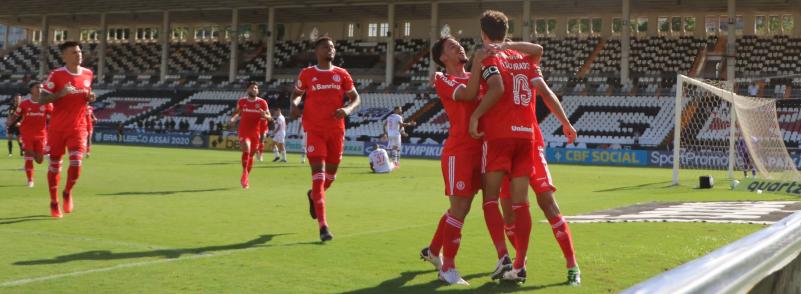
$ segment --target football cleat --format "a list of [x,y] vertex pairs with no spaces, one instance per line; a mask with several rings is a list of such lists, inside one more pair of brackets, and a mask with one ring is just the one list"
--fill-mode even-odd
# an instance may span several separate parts
[[491,279],[494,280],[501,279],[504,275],[508,271],[512,270],[512,262],[509,256],[508,255],[504,255],[503,257],[499,259],[496,265],[496,267],[491,276]]
[[441,271],[439,273],[439,279],[451,285],[469,285],[469,283],[462,278],[460,274],[455,268],[452,268],[445,272]]
[[249,187],[249,182],[248,175],[247,173],[243,173],[241,177],[241,185],[243,189],[248,189]]
[[580,271],[578,266],[576,266],[567,270],[567,281],[568,285],[573,286],[579,286],[581,282],[581,278]]
[[273,161],[271,162],[277,162],[282,158],[279,157],[275,157]]
[[437,256],[433,255],[429,247],[426,247],[421,250],[420,254],[420,258],[432,264],[437,270],[441,270],[442,265],[442,261],[440,256]]
[[28,181],[27,185],[29,188],[33,188],[34,186],[34,182],[32,181]]
[[258,156],[258,160],[259,162],[263,162],[263,154],[259,154]]
[[288,161],[286,159],[282,159],[278,162],[286,163]]
[[51,216],[57,218],[62,218],[63,216],[60,210],[58,202],[51,202],[50,206]]
[[316,213],[316,211],[314,207],[313,201],[311,195],[312,191],[310,188],[307,193],[307,197],[309,205],[309,213],[312,219],[316,219],[317,218]]
[[74,207],[73,200],[71,196],[71,193],[65,193],[67,192],[63,193],[63,201],[64,201],[63,205],[63,209],[65,213],[70,213],[72,212]]
[[524,268],[516,269],[512,269],[508,271],[503,274],[502,280],[506,281],[510,281],[523,283],[527,280],[527,275],[525,267]]
[[329,231],[327,226],[324,226],[320,228],[320,238],[322,242],[331,241],[333,238],[333,234]]

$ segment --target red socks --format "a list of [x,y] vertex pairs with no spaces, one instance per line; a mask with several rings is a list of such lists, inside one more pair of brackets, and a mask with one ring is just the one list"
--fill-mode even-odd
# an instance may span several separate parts
[[553,233],[563,253],[564,257],[566,261],[566,267],[569,268],[575,267],[577,263],[573,246],[572,235],[569,229],[568,224],[564,217],[560,214],[555,217],[548,220],[552,227]]
[[74,152],[70,152],[70,165],[68,169],[68,176],[66,186],[64,190],[66,194],[70,194],[72,189],[76,183],[80,175],[82,161],[82,157],[83,153],[76,151]]
[[60,159],[56,159],[50,158],[50,165],[48,169],[47,177],[50,195],[51,203],[58,203],[58,187],[60,180],[61,165],[62,161]]
[[443,245],[443,232],[447,217],[448,213],[446,212],[440,219],[436,230],[431,242],[429,246],[429,249],[434,256],[439,256]]
[[532,221],[530,212],[529,203],[516,204],[513,205],[514,215],[515,216],[514,227],[515,245],[516,257],[514,261],[514,268],[519,269],[525,267],[526,255],[531,231]]
[[249,160],[251,157],[249,152],[242,152],[241,158],[241,162],[243,170],[243,172],[248,172],[249,168],[250,163],[249,165],[250,160]]
[[24,165],[27,178],[28,182],[32,182],[33,180],[33,174],[34,170],[33,161],[33,157],[30,157],[26,156],[25,158],[24,156],[25,165]]
[[325,176],[324,189],[327,190],[329,189],[333,182],[336,178],[336,174],[325,173]]
[[445,272],[455,267],[455,257],[458,251],[461,240],[461,232],[463,224],[463,220],[456,219],[449,214],[447,214],[445,225],[443,229],[443,262],[442,271]]
[[515,225],[513,224],[504,224],[504,229],[506,236],[509,240],[512,245],[516,244],[516,238],[514,234],[515,229]]
[[504,237],[504,224],[502,216],[499,210],[497,200],[493,201],[483,202],[483,208],[484,218],[491,238],[495,246],[497,252],[498,258],[500,258],[508,254],[508,251]]
[[325,174],[323,173],[317,173],[312,175],[312,192],[311,194],[315,209],[318,222],[320,227],[327,226],[326,216],[325,199],[325,192],[324,188]]

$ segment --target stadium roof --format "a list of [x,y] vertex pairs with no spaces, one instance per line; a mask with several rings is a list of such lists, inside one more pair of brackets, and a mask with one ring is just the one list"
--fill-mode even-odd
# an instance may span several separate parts
[[[231,8],[240,8],[240,23],[264,23],[267,17],[266,7],[275,7],[280,9],[276,16],[278,22],[318,20],[342,21],[355,18],[385,18],[387,14],[386,3],[396,3],[396,19],[421,19],[430,17],[430,1],[412,0],[382,1],[378,0],[136,0],[12,0],[3,2],[0,22],[16,25],[39,26],[43,14],[49,14],[49,23],[54,26],[71,24],[86,25],[98,25],[100,13],[109,13],[108,20],[110,25],[137,23],[161,23],[161,12],[171,10],[171,21],[175,23],[186,22],[196,23],[199,19],[211,23],[225,23],[231,20]],[[531,0],[533,11],[532,16],[537,18],[539,10],[549,13],[616,13],[621,11],[622,0]],[[462,18],[475,14],[484,9],[498,9],[515,16],[521,9],[522,0],[440,0],[439,18]],[[727,0],[631,0],[632,12],[659,11],[726,11]],[[801,0],[742,0],[737,3],[738,8],[763,8],[792,10],[801,8]]]

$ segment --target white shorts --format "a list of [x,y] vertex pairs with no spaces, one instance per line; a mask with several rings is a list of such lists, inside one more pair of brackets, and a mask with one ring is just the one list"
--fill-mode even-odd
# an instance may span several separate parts
[[389,135],[388,138],[388,149],[391,149],[396,146],[399,150],[401,147],[401,135],[399,134],[397,135]]
[[278,133],[274,135],[273,140],[276,143],[284,144],[285,142],[285,134],[283,133]]

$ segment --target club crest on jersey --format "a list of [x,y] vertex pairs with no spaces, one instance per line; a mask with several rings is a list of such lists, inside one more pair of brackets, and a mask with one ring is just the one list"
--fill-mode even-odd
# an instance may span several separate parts
[[310,153],[314,152],[315,151],[315,147],[312,145],[311,145],[307,147],[307,152]]
[[83,83],[84,87],[89,87],[91,84],[92,83],[88,80],[84,80]]
[[465,187],[465,183],[462,181],[458,181],[456,184],[456,188],[461,191],[462,189],[463,191]]
[[52,81],[48,81],[46,84],[46,88],[51,89],[53,89],[55,85],[54,84]]
[[332,79],[334,80],[332,81],[339,82],[341,81],[341,79],[340,75],[336,74],[334,75],[333,75]]
[[39,111],[43,111],[41,112],[45,111],[45,105],[44,107],[43,105],[39,107]]
[[311,81],[314,82],[318,80],[317,77],[313,77]]

